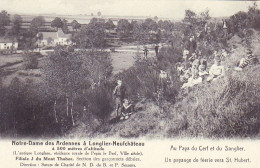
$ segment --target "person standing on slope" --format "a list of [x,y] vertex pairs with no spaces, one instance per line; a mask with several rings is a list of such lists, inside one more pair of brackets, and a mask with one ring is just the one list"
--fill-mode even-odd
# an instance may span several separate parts
[[115,97],[116,113],[118,118],[121,114],[122,102],[124,98],[125,94],[125,90],[123,86],[122,85],[122,81],[120,80],[117,81],[117,86],[115,88],[113,92],[113,94]]

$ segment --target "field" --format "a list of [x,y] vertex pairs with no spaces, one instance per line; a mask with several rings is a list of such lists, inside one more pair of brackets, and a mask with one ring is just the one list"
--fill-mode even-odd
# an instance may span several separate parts
[[113,52],[115,53],[111,53],[113,69],[113,73],[115,74],[125,69],[127,69],[133,65],[134,61],[134,57],[136,54],[137,53],[129,52]]
[[17,63],[22,61],[23,59],[22,60],[22,55],[20,54],[14,54],[10,55],[0,55],[0,68],[1,68]]
[[[4,71],[5,73],[4,77],[5,76],[2,81],[5,86],[9,85],[12,79],[16,77],[17,77],[23,81],[27,79],[32,79],[36,81],[36,82],[40,82],[41,80],[41,70],[39,69],[29,70],[25,70],[23,64],[23,55],[21,54],[14,54],[12,55],[0,55],[0,67],[3,73]],[[113,69],[113,74],[115,74],[127,69],[133,65],[134,61],[135,61],[134,58],[137,54],[136,49],[137,48],[132,46],[132,48],[126,47],[119,47],[116,52],[111,52],[112,63]],[[44,61],[44,57],[39,59],[39,66],[41,66],[42,62],[43,59]],[[43,53],[41,54],[46,55],[48,54],[44,52],[46,51],[42,51]]]

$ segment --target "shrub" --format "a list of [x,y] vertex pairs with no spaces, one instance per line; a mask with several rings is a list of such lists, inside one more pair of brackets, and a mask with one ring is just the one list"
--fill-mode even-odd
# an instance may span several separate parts
[[[146,60],[142,60],[137,55],[135,65],[127,70],[126,70],[119,74],[117,78],[121,78],[126,87],[127,92],[126,96],[131,99],[135,102],[144,98],[151,99],[158,102],[158,93],[160,98],[170,101],[174,102],[179,90],[180,85],[179,78],[175,69],[175,65],[181,58],[181,54],[172,48],[163,48],[160,52],[159,57],[164,58],[162,59],[149,58]],[[168,81],[168,85],[164,86],[168,88],[163,87],[159,80],[159,76],[160,70],[164,70],[168,72],[169,77]]]
[[38,67],[38,62],[39,64],[38,59],[38,58],[42,56],[40,53],[31,52],[29,53],[25,53],[24,58],[24,63],[25,69],[37,69]]
[[[1,111],[1,134],[12,137],[36,137],[44,135],[46,136],[52,134],[57,136],[57,130],[53,125],[54,121],[51,115],[51,110],[52,106],[50,106],[50,102],[43,99],[44,95],[39,91],[39,87],[35,85],[29,80],[25,82],[21,82],[18,78],[14,78],[9,86],[1,90],[1,94],[0,101],[2,106]],[[47,134],[45,133],[49,130]]]

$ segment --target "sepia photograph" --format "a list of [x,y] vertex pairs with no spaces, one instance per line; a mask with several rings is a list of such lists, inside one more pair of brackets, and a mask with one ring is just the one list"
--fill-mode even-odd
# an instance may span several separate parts
[[84,139],[98,139],[113,138],[134,139],[143,138],[155,140],[162,139],[198,138],[207,139],[246,139],[255,140],[260,138],[260,1],[230,1],[142,0],[0,0],[0,139],[17,140],[26,138],[37,139]]

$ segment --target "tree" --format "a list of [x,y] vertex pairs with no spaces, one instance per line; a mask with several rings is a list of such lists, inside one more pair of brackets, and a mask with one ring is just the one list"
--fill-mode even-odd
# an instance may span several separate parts
[[89,23],[89,24],[93,24],[97,23],[99,19],[94,17],[94,18],[91,19]]
[[19,31],[21,31],[22,17],[19,15],[14,15],[12,22],[13,23],[12,26],[11,31],[12,35],[16,37],[17,39],[18,37],[19,36],[21,32]]
[[[47,84],[49,91],[52,95],[53,98],[54,96],[55,101],[61,97],[66,97],[67,115],[68,117],[70,112],[71,121],[73,126],[75,124],[73,112],[73,104],[75,97],[79,91],[80,88],[83,83],[85,78],[81,75],[85,73],[86,73],[82,68],[81,70],[82,62],[82,57],[73,53],[68,52],[62,48],[57,48],[54,53],[52,53],[47,61],[48,62],[44,70],[46,76],[45,80]],[[69,110],[69,104],[71,108],[71,110]]]
[[138,26],[138,22],[134,20],[132,20],[130,24],[130,31],[134,32],[134,28]]
[[101,16],[101,12],[99,11],[97,14],[98,18],[99,17]]
[[158,22],[158,27],[162,29],[163,29],[163,22],[164,21],[160,20]]
[[20,41],[21,41],[23,42],[19,43],[19,46],[25,50],[27,51],[35,49],[37,46],[36,47],[37,37],[37,33],[35,32],[36,30],[35,31],[27,30],[21,33],[21,37]]
[[73,20],[71,24],[72,24],[73,32],[74,30],[78,31],[78,29],[82,26],[75,20]]
[[0,14],[0,36],[4,36],[6,31],[6,25],[7,27],[10,23],[10,15],[6,12],[8,11],[2,10]]
[[184,22],[186,22],[193,25],[194,24],[195,24],[197,20],[196,15],[196,13],[190,10],[185,10],[185,13]]
[[[111,66],[111,58],[107,54],[103,52],[83,51],[69,51],[62,47],[57,47],[53,53],[46,59],[46,66],[44,67],[45,81],[46,90],[47,90],[51,97],[55,99],[54,103],[59,100],[63,102],[66,107],[66,116],[70,118],[72,125],[74,125],[78,114],[74,109],[75,107],[80,106],[82,112],[86,102],[79,99],[86,99],[92,95],[85,95],[89,89],[91,91],[91,84],[94,82],[99,83],[100,86],[106,81],[111,74],[112,71]],[[64,110],[59,111],[62,113]],[[65,115],[61,114],[60,117]],[[88,93],[93,94],[92,92]],[[95,113],[95,111],[92,112]]]
[[63,19],[62,22],[63,24],[62,29],[64,33],[69,33],[68,25],[68,21],[65,19]]
[[63,23],[61,19],[62,18],[56,17],[51,23],[51,27],[55,27],[56,29],[61,28],[63,27]]
[[153,20],[156,22],[158,21],[158,17],[156,15]]
[[158,43],[160,39],[161,34],[160,33],[158,27],[158,25],[153,19],[149,18],[142,23],[140,24],[136,24],[135,23],[133,32],[135,40],[139,41],[141,44],[154,43]]
[[148,27],[146,28],[150,31],[157,31],[158,27],[158,24],[153,20],[149,18],[147,19],[146,19],[144,23],[143,23],[145,27]]
[[169,32],[173,31],[174,27],[174,23],[173,23],[170,21],[165,20],[163,23],[163,25],[162,25],[164,30],[168,31]]
[[129,37],[131,29],[131,25],[128,20],[124,19],[120,19],[118,22],[117,28],[117,32],[120,39],[124,38]]
[[38,33],[41,26],[42,28],[43,24],[44,26],[45,20],[43,16],[38,16],[34,18],[33,19],[31,22],[31,30],[36,33]]
[[105,23],[105,27],[108,31],[109,29],[109,33],[111,29],[112,31],[115,27],[115,26],[112,20],[110,19]]
[[260,29],[260,9],[259,11],[258,6],[256,2],[255,3],[254,1],[252,6],[249,6],[248,13],[248,17],[250,24],[251,22],[251,27],[255,28],[256,29]]
[[240,11],[240,12],[237,13],[231,16],[228,21],[229,29],[231,33],[236,33],[240,32],[244,29],[248,27],[250,24],[249,20],[248,19],[248,14],[245,12]]
[[200,21],[202,22],[206,22],[211,18],[209,14],[209,9],[204,10],[206,11],[200,13]]
[[104,48],[106,43],[105,36],[105,25],[103,22],[99,22],[94,18],[93,18],[88,25],[82,27],[78,33],[74,36],[74,40],[80,47],[85,48],[100,48],[100,49]]

